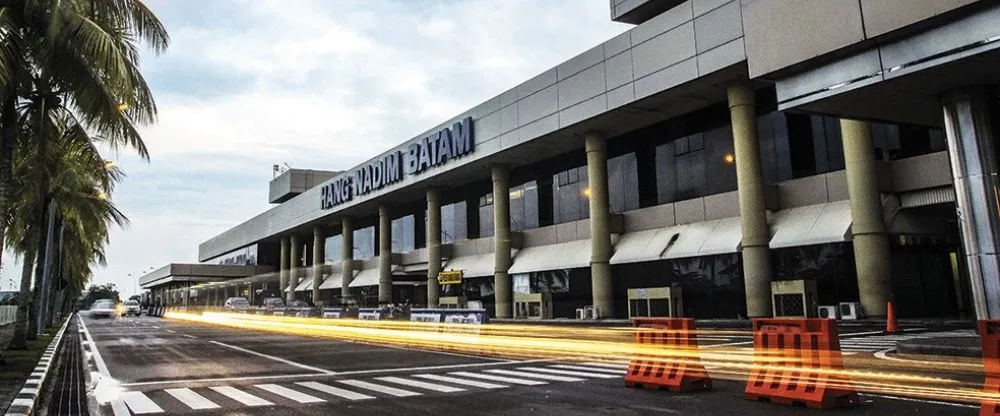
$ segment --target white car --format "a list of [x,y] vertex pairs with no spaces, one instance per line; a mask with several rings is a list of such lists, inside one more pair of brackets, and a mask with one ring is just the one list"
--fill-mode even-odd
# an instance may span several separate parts
[[94,302],[89,309],[91,317],[97,318],[99,317],[114,318],[119,315],[115,302],[111,299],[101,299]]
[[224,305],[224,309],[229,310],[246,311],[250,308],[250,304],[246,297],[230,297],[225,301]]
[[141,316],[141,308],[139,302],[134,300],[129,300],[124,303],[124,307],[123,316],[135,315],[136,317]]

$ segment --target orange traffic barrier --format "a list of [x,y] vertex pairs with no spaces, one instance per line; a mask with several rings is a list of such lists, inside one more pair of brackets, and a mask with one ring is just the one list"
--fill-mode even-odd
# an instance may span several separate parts
[[859,403],[858,395],[847,377],[842,372],[843,362],[835,320],[810,318],[786,318],[782,319],[753,319],[754,354],[755,360],[745,388],[745,397],[750,400],[771,402],[788,405],[803,405],[810,408],[823,409],[850,406]]
[[891,300],[887,305],[887,314],[886,333],[894,333],[898,331],[897,323],[894,308]]
[[627,387],[643,387],[649,389],[665,388],[673,392],[708,390],[712,389],[712,382],[698,355],[698,346],[694,318],[633,318],[634,338],[635,343],[646,347],[659,348],[655,354],[640,354],[633,356],[624,380]]
[[[985,377],[984,388],[986,396],[998,397],[995,395],[1000,394],[1000,320],[980,320],[978,326],[981,341],[983,365]],[[980,416],[988,416],[1000,415],[1000,403],[996,400],[984,399],[981,404]]]

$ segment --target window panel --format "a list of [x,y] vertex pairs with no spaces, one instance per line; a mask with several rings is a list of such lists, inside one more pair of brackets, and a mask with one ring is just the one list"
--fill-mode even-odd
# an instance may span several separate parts
[[324,248],[324,263],[336,262],[340,262],[342,259],[343,236],[339,234],[326,238]]
[[705,195],[715,194],[733,191],[737,189],[737,182],[735,164],[727,161],[727,156],[734,156],[734,146],[731,128],[727,126],[710,130],[704,134],[706,160],[704,161],[706,186],[704,191]]
[[479,222],[480,230],[479,237],[489,237],[495,235],[494,224],[494,208],[492,204],[488,205],[482,206],[479,209]]
[[354,259],[362,259],[373,258],[375,255],[375,226],[372,226],[354,231]]

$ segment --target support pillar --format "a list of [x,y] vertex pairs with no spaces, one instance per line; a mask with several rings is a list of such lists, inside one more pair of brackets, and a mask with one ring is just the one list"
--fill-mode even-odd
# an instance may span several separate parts
[[[342,265],[342,278],[341,295],[342,299],[349,295],[349,286],[352,281],[354,276],[353,271],[353,256],[354,252],[353,233],[353,222],[351,218],[341,218],[342,251],[341,255]],[[347,306],[342,303],[342,306]]]
[[429,189],[426,194],[427,206],[426,238],[428,258],[427,287],[427,306],[430,308],[435,308],[439,306],[440,287],[439,285],[438,276],[442,269],[441,236],[441,217],[440,194],[436,189]]
[[512,318],[512,285],[508,270],[511,265],[511,244],[509,204],[509,176],[508,167],[501,165],[495,165],[492,169],[492,177],[494,204],[494,278],[495,302],[495,314],[497,318]]
[[391,263],[392,259],[391,214],[388,206],[384,204],[378,206],[379,224],[379,272],[378,297],[380,306],[392,303],[392,286]]
[[1000,89],[996,86],[960,88],[942,96],[944,118],[956,196],[957,216],[970,283],[972,299],[977,319],[1000,319],[1000,207],[1000,164],[997,140],[1000,140]]
[[299,274],[301,267],[302,246],[297,235],[293,234],[289,237],[290,244],[289,273],[287,285],[280,290],[285,291],[287,287],[291,289],[284,293],[286,294],[286,302],[290,303],[295,300],[295,288],[299,283]]
[[727,91],[733,134],[737,176],[739,205],[742,234],[742,254],[747,312],[750,318],[772,316],[770,283],[772,274],[769,249],[770,231],[766,218],[766,211],[759,145],[757,134],[755,93],[749,82],[742,82],[730,86]]
[[287,288],[289,279],[290,251],[290,237],[284,237],[280,239],[279,274],[279,297],[285,294],[284,291]]
[[613,283],[611,276],[610,261],[611,253],[610,214],[607,175],[607,158],[606,141],[604,137],[596,133],[588,133],[585,138],[585,144],[587,159],[588,180],[590,192],[589,200],[591,241],[591,259],[592,299],[596,317],[601,318],[607,318],[614,317]]
[[856,272],[858,281],[861,307],[865,314],[870,317],[884,318],[887,314],[887,304],[891,299],[890,250],[882,209],[881,196],[878,186],[870,123],[860,121],[844,119],[840,121],[843,144],[849,200],[852,216],[851,233],[852,231]]
[[323,269],[325,257],[325,243],[326,237],[322,227],[316,226],[313,231],[312,258],[313,262],[312,273],[312,303],[317,306],[322,306],[320,287],[323,281]]

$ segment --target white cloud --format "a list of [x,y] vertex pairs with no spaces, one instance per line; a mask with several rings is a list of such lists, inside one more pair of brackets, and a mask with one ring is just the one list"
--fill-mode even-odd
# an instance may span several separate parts
[[[108,251],[110,267],[96,271],[96,282],[112,281],[131,292],[127,274],[173,262],[195,262],[199,243],[265,210],[271,164],[286,162],[295,167],[344,170],[412,137],[627,29],[610,21],[607,0],[405,0],[216,0],[196,9],[181,1],[147,0],[170,30],[173,42],[166,55],[146,58],[144,69],[156,93],[161,120],[143,132],[153,160],[147,165],[124,153],[118,160],[129,176],[113,197],[133,222],[129,229],[114,231]],[[19,267],[5,259],[0,284],[19,275]]]

